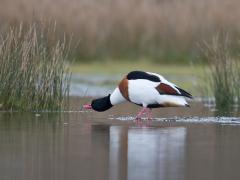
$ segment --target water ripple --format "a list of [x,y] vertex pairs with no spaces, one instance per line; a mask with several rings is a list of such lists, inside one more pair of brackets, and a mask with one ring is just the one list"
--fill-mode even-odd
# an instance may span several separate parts
[[[195,123],[216,123],[223,124],[236,125],[240,125],[240,117],[199,117],[196,116],[192,117],[181,117],[163,118],[154,118],[153,121],[164,122],[178,122]],[[131,116],[123,116],[119,117],[112,117],[108,119],[112,119],[124,121],[128,121],[135,120],[135,117]],[[148,120],[145,118],[143,118],[143,120]]]

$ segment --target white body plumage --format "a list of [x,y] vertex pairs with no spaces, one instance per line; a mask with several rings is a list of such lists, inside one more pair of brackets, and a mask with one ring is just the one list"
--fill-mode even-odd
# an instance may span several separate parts
[[[110,102],[111,100],[112,105],[115,105],[123,102],[128,100],[133,103],[147,107],[150,105],[155,105],[159,104],[159,106],[167,107],[174,106],[188,106],[188,104],[184,97],[183,98],[184,95],[181,96],[181,92],[178,90],[176,85],[168,81],[162,76],[155,73],[149,73],[147,74],[153,75],[159,78],[161,82],[155,82],[148,79],[138,79],[128,80],[127,83],[128,96],[126,99],[123,94],[119,88],[121,88],[121,86],[117,87],[113,92],[110,97]],[[175,90],[177,94],[176,95],[166,94],[168,93],[161,94],[157,89],[157,87],[162,83],[163,83],[168,86]]]

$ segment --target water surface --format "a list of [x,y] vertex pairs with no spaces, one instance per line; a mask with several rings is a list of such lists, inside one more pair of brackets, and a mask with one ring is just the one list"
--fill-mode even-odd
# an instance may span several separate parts
[[[240,135],[240,127],[237,123],[227,122],[197,122],[199,123],[181,121],[181,114],[187,114],[181,109],[174,121],[169,115],[165,115],[164,119],[155,119],[148,125],[145,120],[142,126],[138,126],[133,121],[118,115],[122,113],[120,106],[120,110],[113,109],[109,114],[105,113],[82,112],[54,113],[42,113],[38,114],[32,113],[0,113],[0,179],[3,180],[71,180],[107,180],[105,179],[114,180],[147,180],[183,180],[187,179],[192,180],[224,180],[239,179],[240,175],[239,166],[240,168],[240,143],[239,139]],[[154,112],[155,117],[161,118],[158,112]],[[135,112],[134,108],[126,117]]]

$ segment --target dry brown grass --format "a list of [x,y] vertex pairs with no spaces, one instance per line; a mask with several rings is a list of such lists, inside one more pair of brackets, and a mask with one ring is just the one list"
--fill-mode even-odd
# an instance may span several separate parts
[[9,24],[15,23],[19,21],[45,20],[52,19],[56,20],[60,30],[69,33],[74,33],[77,40],[81,41],[78,54],[82,57],[120,57],[124,55],[131,57],[148,56],[160,59],[165,58],[165,54],[171,54],[171,58],[177,58],[177,60],[183,60],[186,56],[180,57],[186,53],[191,55],[196,51],[195,46],[196,42],[209,38],[218,31],[228,31],[237,35],[240,29],[240,1],[236,0],[135,0],[40,0],[1,0],[0,13],[0,21],[2,29]]

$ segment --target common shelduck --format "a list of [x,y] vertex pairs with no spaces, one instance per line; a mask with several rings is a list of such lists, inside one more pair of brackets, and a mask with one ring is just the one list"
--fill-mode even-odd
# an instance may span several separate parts
[[107,96],[100,98],[92,100],[91,104],[84,105],[83,107],[86,109],[92,109],[99,112],[105,111],[109,109],[113,106],[123,102],[128,101],[140,106],[142,106],[142,108],[137,115],[136,119],[140,119],[144,113],[147,113],[147,117],[151,119],[151,109],[161,107],[178,107],[185,106],[189,107],[189,104],[186,102],[185,97],[192,98],[191,94],[180,88],[176,85],[168,81],[162,76],[156,73],[147,72],[139,71],[132,71],[125,76],[120,82],[116,88],[112,93]]

